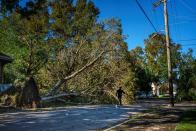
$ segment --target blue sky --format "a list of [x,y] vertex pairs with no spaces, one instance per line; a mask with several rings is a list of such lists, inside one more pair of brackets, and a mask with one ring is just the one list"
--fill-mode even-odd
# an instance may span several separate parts
[[[101,20],[108,18],[113,18],[113,17],[121,19],[122,22],[123,34],[127,36],[126,40],[128,44],[128,50],[135,48],[136,46],[140,46],[144,47],[144,41],[154,30],[147,20],[146,18],[137,5],[135,0],[94,0],[95,5],[100,9],[100,13],[99,18]],[[170,34],[173,41],[179,43],[183,45],[183,51],[187,51],[188,48],[192,48],[194,51],[194,56],[196,56],[196,4],[196,0],[168,0],[168,9],[170,29]],[[155,10],[152,6],[152,3],[159,0],[138,0],[155,26],[158,31],[164,32],[163,6],[157,7]],[[178,41],[181,40],[188,40],[190,39],[195,39],[191,41]],[[190,45],[194,43],[195,45]]]
[[[148,38],[151,33],[155,32],[151,25],[149,23],[144,15],[136,3],[136,0],[93,0],[95,4],[100,10],[99,20],[102,20],[110,18],[116,18],[121,19],[123,31],[123,34],[127,37],[126,41],[128,44],[128,49],[130,50],[138,46],[144,47],[144,39]],[[170,35],[173,41],[183,45],[182,47],[183,51],[187,51],[191,47],[194,51],[194,56],[196,56],[196,0],[167,0],[168,5],[169,23],[170,31]],[[153,9],[152,3],[153,3],[159,0],[138,0],[155,26],[158,31],[164,34],[164,24],[163,9],[163,5]],[[20,4],[24,4],[26,0],[22,0],[24,1]],[[180,40],[186,40],[184,41],[178,41]],[[189,41],[193,38],[194,40]]]

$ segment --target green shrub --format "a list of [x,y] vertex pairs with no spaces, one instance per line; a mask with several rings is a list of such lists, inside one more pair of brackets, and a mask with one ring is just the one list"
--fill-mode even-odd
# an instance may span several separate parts
[[190,96],[192,100],[196,100],[196,89],[192,88],[190,89],[189,90],[188,95]]

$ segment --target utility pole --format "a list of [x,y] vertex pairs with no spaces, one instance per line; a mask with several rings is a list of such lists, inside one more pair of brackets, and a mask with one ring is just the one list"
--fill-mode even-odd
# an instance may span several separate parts
[[165,26],[166,40],[167,54],[168,70],[168,84],[169,88],[170,100],[170,104],[173,108],[174,104],[173,89],[172,75],[172,71],[171,56],[171,51],[169,32],[168,19],[167,6],[167,2],[166,0],[162,1],[164,2],[164,14]]
[[169,31],[168,20],[167,5],[167,0],[161,0],[154,4],[155,7],[159,6],[163,1],[164,9],[164,16],[165,30],[166,40],[167,56],[168,72],[168,83],[170,98],[170,106],[172,106],[173,108],[174,104],[173,89],[172,75],[172,71],[171,56],[171,49],[170,42]]

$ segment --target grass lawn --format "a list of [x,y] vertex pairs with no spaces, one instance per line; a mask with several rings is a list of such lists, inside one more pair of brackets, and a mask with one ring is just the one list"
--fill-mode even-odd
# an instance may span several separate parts
[[192,110],[189,110],[184,113],[180,122],[177,126],[176,131],[196,131],[196,109]]

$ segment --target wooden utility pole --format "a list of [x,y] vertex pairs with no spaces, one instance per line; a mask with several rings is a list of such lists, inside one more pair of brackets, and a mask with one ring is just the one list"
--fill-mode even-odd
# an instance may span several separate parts
[[170,42],[169,31],[168,20],[167,5],[167,0],[161,0],[153,5],[156,6],[154,7],[161,5],[159,4],[163,2],[164,6],[164,16],[165,30],[166,40],[167,56],[168,72],[168,83],[170,98],[170,106],[172,106],[173,108],[174,104],[173,89],[172,75],[172,71],[171,56],[171,49]]
[[170,105],[173,106],[174,106],[174,103],[173,90],[172,74],[172,70],[171,57],[171,49],[170,42],[169,31],[168,20],[167,5],[167,1],[165,0],[163,0],[164,6],[164,14],[165,26],[166,42],[167,54],[168,70],[168,84],[169,88],[170,100]]

